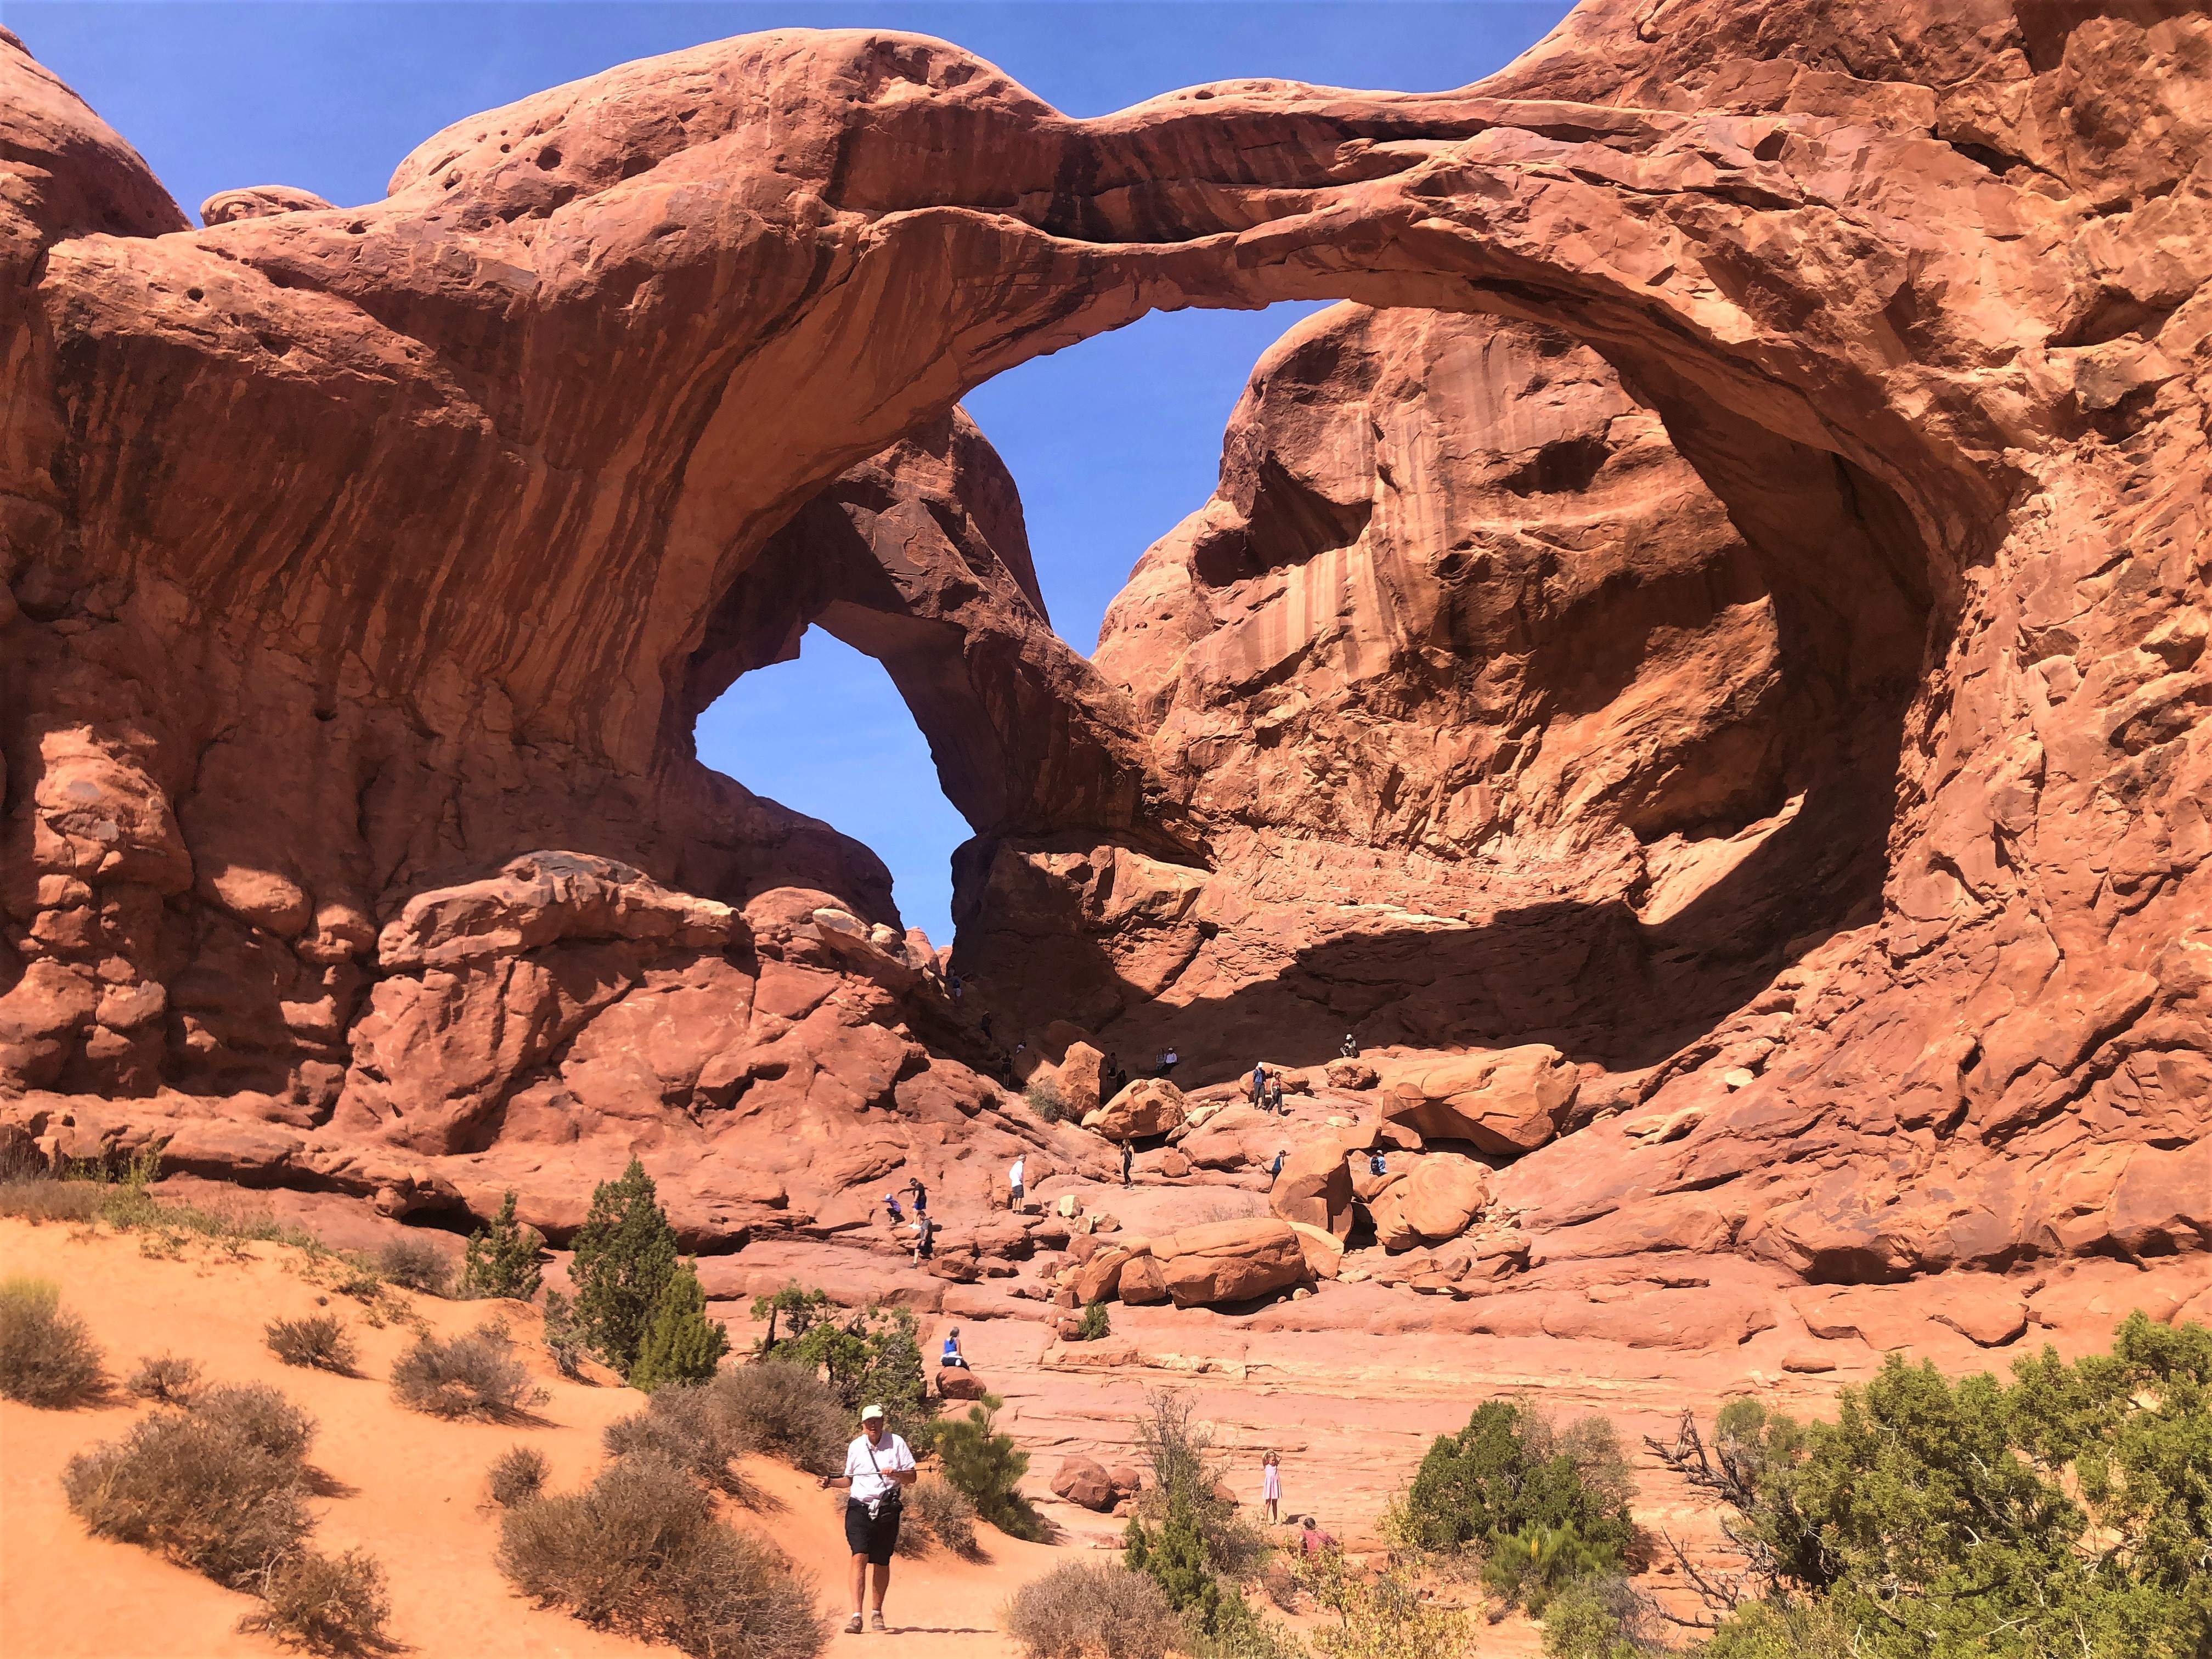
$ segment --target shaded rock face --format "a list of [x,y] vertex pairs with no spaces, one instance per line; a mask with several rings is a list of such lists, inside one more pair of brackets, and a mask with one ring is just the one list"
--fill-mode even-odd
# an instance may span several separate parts
[[[2209,19],[2161,5],[1599,0],[1481,86],[1413,96],[1238,82],[1078,122],[944,43],[867,31],[757,34],[622,68],[456,125],[407,158],[382,202],[336,209],[263,187],[195,231],[123,140],[0,35],[0,1084],[42,1137],[173,1133],[200,1170],[456,1208],[519,1184],[548,1229],[633,1144],[685,1178],[698,1231],[774,1209],[773,1197],[827,1218],[899,1162],[1028,1144],[978,1077],[866,850],[696,765],[688,733],[704,701],[818,621],[891,665],[978,836],[957,860],[960,963],[1009,1028],[1076,1019],[1109,1052],[1176,1044],[1187,1080],[1327,1059],[1347,1027],[1374,1048],[1556,1048],[1579,1079],[1554,1135],[1486,1182],[1530,1268],[1644,1253],[1740,1251],[1816,1282],[2204,1246],[2212,1023],[2205,527]],[[1231,427],[1217,497],[1146,556],[1091,665],[1050,640],[1004,477],[953,404],[991,373],[1165,306],[1340,298],[1265,359]],[[1338,1193],[1322,1169],[1300,1221],[1336,1237]]]

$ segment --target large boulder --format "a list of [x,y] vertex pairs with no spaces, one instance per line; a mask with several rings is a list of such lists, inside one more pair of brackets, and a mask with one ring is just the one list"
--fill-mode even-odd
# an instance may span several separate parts
[[1133,1139],[1150,1139],[1164,1136],[1182,1124],[1188,1114],[1184,1094],[1168,1079],[1149,1078],[1133,1080],[1106,1104],[1084,1115],[1081,1126],[1114,1141]]
[[1151,1249],[1170,1297],[1178,1308],[1246,1301],[1302,1282],[1306,1278],[1305,1256],[1297,1234],[1284,1221],[1270,1217],[1201,1224],[1152,1238]]
[[1292,1149],[1270,1188],[1269,1208],[1281,1220],[1312,1226],[1342,1238],[1348,1235],[1352,1220],[1353,1179],[1347,1160],[1348,1142],[1365,1140],[1362,1130],[1339,1129]]
[[1148,1253],[1151,1246],[1145,1240],[1134,1238],[1118,1241],[1102,1249],[1075,1269],[1071,1281],[1082,1304],[1110,1299],[1118,1294],[1123,1270],[1128,1262]]
[[1122,1267],[1118,1287],[1121,1300],[1129,1305],[1154,1305],[1168,1301],[1169,1294],[1161,1263],[1154,1256],[1144,1255],[1129,1260]]
[[962,1367],[941,1367],[936,1371],[935,1388],[939,1399],[948,1401],[979,1401],[984,1399],[987,1390],[981,1380],[970,1370]]
[[1080,1119],[1097,1109],[1104,1099],[1105,1059],[1101,1051],[1086,1042],[1078,1041],[1071,1043],[1051,1075],[1066,1111]]
[[1304,1255],[1309,1277],[1316,1279],[1337,1278],[1340,1273],[1345,1248],[1343,1240],[1328,1231],[1293,1221],[1291,1225],[1297,1235]]
[[1515,1156],[1538,1149],[1553,1139],[1578,1090],[1580,1075],[1556,1048],[1546,1044],[1529,1044],[1498,1052],[1467,1054],[1411,1067],[1397,1075],[1382,1108],[1387,1120],[1409,1126],[1426,1139],[1466,1141],[1492,1155]]
[[1117,1492],[1110,1473],[1095,1460],[1078,1455],[1064,1458],[1050,1485],[1054,1494],[1085,1509],[1101,1513],[1109,1510],[1122,1494]]
[[1419,1156],[1408,1178],[1395,1191],[1407,1224],[1425,1241],[1435,1243],[1457,1237],[1487,1205],[1490,1197],[1487,1168],[1475,1160],[1461,1155],[1446,1153]]

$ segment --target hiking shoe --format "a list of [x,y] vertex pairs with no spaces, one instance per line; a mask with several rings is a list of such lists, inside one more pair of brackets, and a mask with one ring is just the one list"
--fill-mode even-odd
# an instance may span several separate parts
[[845,1633],[860,1633],[863,1629],[862,1615],[856,1612],[850,1618],[845,1627]]
[[872,1615],[870,1624],[871,1630],[877,1632],[884,1632],[887,1631],[887,1627],[883,1613],[879,1609]]

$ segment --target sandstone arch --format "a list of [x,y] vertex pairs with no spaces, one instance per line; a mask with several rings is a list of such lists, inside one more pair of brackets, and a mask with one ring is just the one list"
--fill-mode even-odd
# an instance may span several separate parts
[[[941,42],[865,33],[755,36],[615,70],[456,125],[408,158],[385,202],[187,228],[133,154],[7,41],[0,48],[15,131],[0,225],[8,362],[9,896],[0,1036],[10,1078],[88,1089],[291,1085],[325,1107],[377,959],[374,932],[408,900],[550,845],[633,863],[681,889],[736,902],[799,886],[889,917],[872,859],[688,764],[686,693],[722,602],[826,484],[932,421],[997,368],[1164,306],[1328,297],[1540,321],[1597,349],[1665,422],[1747,543],[1815,576],[1880,570],[1933,617],[1905,738],[1880,921],[1838,947],[1774,1031],[1727,1025],[1625,1089],[1644,1099],[1753,1047],[1756,1082],[1650,1176],[1706,1188],[1763,1165],[1779,1123],[1820,1121],[1840,1158],[1899,1133],[1996,1220],[1967,1225],[1939,1200],[1901,1216],[1808,1189],[1759,1248],[1855,1273],[2118,1237],[2171,1247],[2198,1224],[2127,1186],[2142,1152],[2198,1148],[2203,1088],[2202,506],[2204,19],[2179,7],[1977,3],[1966,10],[1692,0],[1663,9],[1592,3],[1519,65],[1462,93],[1410,96],[1233,82],[1076,122]],[[1082,738],[1069,817],[978,782],[978,810],[1013,827],[1183,836],[1153,808],[1115,718],[1053,714]],[[2023,1158],[2094,1171],[2077,1190],[2020,1187]]]

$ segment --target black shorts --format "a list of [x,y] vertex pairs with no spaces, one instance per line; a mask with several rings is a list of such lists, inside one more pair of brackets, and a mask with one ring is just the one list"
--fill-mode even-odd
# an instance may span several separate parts
[[902,1507],[887,1502],[881,1505],[878,1516],[871,1518],[866,1503],[848,1500],[846,1506],[844,1525],[849,1554],[865,1557],[873,1565],[887,1565],[891,1559],[898,1536]]

